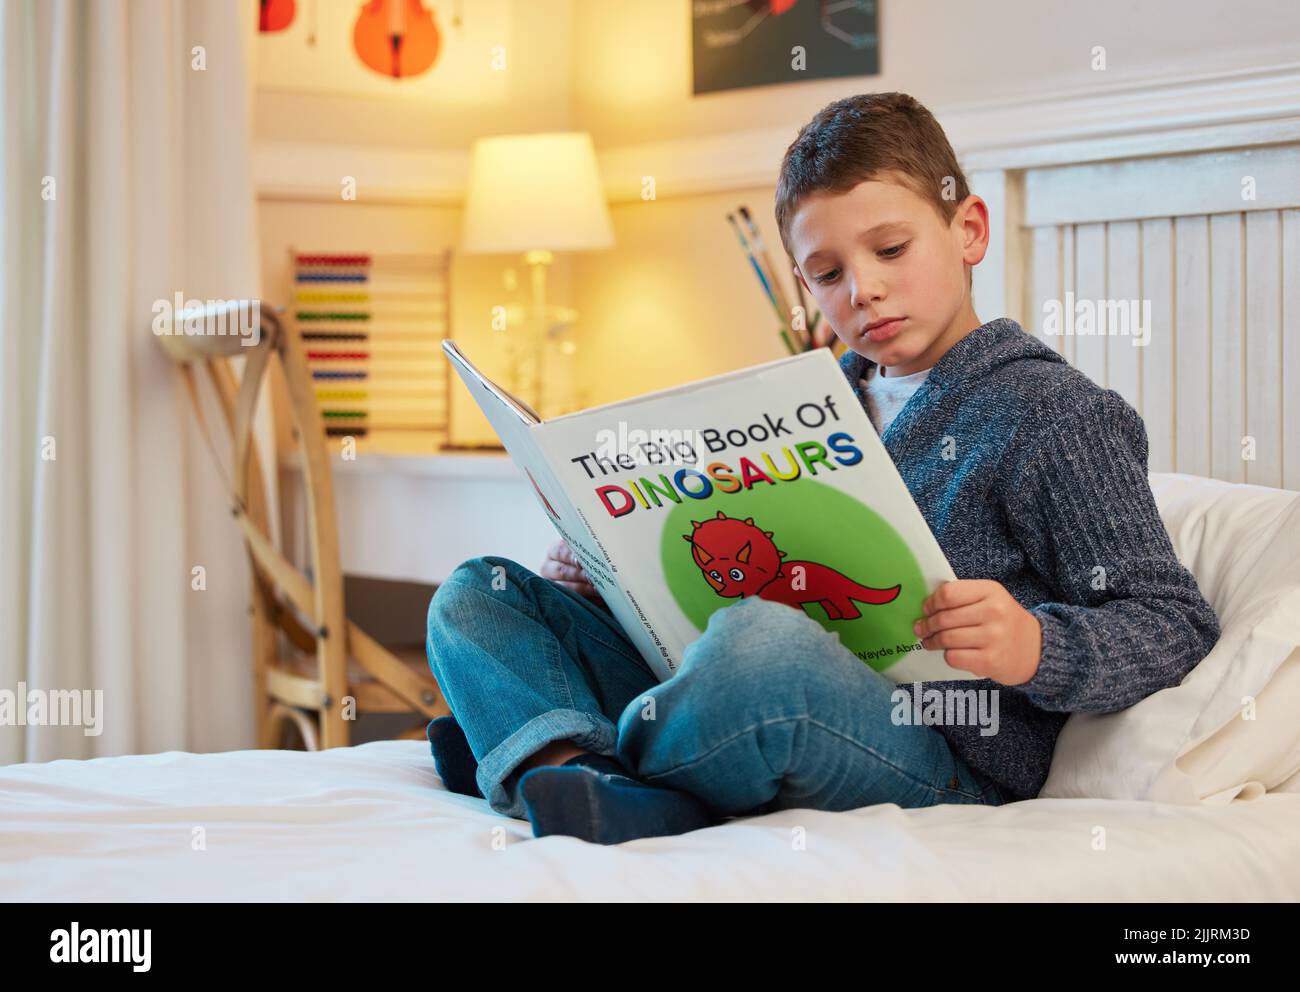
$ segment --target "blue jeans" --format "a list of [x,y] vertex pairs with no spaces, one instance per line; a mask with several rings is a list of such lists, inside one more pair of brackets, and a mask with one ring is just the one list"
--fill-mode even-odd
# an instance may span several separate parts
[[995,783],[952,753],[945,738],[932,726],[892,721],[894,683],[864,664],[803,610],[753,597],[713,613],[703,634],[686,649],[677,674],[660,684],[608,609],[503,557],[485,556],[463,562],[437,591],[428,607],[428,661],[478,761],[477,784],[495,812],[522,818],[518,765],[545,745],[564,739],[586,750],[616,757],[642,780],[690,792],[721,816],[738,816],[794,807],[842,811],[882,802],[913,808],[944,803],[1002,804],[1010,799]]

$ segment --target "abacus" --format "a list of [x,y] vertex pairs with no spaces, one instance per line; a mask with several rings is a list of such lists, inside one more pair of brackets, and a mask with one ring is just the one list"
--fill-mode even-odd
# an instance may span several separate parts
[[450,371],[439,343],[449,335],[451,249],[437,254],[399,254],[314,252],[290,248],[293,282],[290,316],[302,344],[327,436],[332,439],[352,438],[365,450],[438,450],[449,438]]

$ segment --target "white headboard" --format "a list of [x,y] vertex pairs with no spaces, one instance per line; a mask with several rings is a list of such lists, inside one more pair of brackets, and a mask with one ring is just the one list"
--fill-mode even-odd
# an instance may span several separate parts
[[[1300,122],[1289,120],[1251,127],[1204,128],[1124,143],[1098,142],[1044,150],[1021,149],[1024,167],[970,169],[971,190],[989,201],[995,237],[987,263],[976,268],[976,312],[983,318],[1008,312],[1095,381],[1120,392],[1144,417],[1150,439],[1150,471],[1171,471],[1300,490]],[[1131,311],[1119,301],[1134,301],[1138,320],[1149,302],[1149,323],[1123,326]]]

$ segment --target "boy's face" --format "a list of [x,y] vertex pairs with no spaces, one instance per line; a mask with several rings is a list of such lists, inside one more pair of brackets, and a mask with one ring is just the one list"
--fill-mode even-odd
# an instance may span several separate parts
[[[932,205],[905,186],[887,179],[862,182],[845,194],[819,192],[802,200],[791,222],[789,236],[796,273],[820,307],[838,337],[850,348],[900,376],[928,368],[967,332],[980,324],[971,307],[965,266],[979,263],[988,248],[987,206],[973,194],[960,204],[951,224],[946,224]],[[900,318],[872,328],[885,318]]]

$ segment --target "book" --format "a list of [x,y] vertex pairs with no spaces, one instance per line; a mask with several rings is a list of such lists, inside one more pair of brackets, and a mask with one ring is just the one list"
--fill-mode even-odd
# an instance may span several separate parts
[[948,666],[941,651],[924,649],[912,629],[926,597],[954,573],[845,376],[828,349],[818,349],[675,387],[542,420],[529,405],[483,375],[450,339],[441,345],[560,535],[566,541],[625,633],[661,681],[672,677],[713,613],[754,595],[801,610],[839,638],[851,655],[897,683],[976,679],[977,675]]

